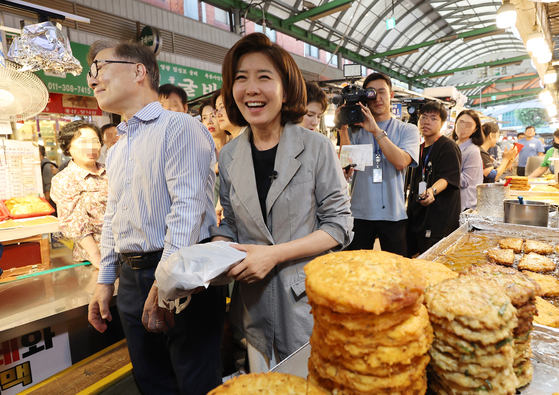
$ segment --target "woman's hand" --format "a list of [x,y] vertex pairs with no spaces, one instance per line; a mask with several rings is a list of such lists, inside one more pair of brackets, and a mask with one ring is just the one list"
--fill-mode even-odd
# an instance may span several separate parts
[[276,246],[251,245],[231,244],[231,247],[247,253],[247,257],[228,272],[227,277],[232,277],[237,281],[242,281],[247,283],[251,283],[262,280],[280,261],[280,260],[276,253]]

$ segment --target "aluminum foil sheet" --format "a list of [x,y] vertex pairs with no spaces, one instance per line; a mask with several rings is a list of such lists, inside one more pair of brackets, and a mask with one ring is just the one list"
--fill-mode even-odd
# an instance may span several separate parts
[[22,31],[22,35],[14,40],[7,54],[7,58],[23,67],[19,70],[20,72],[44,70],[46,72],[57,75],[63,75],[66,73],[71,73],[75,76],[81,74],[83,69],[79,61],[73,56],[69,40],[62,31],[62,27],[58,22],[55,26],[51,21],[25,26]]
[[[476,210],[468,209],[459,214],[459,222],[460,226],[461,226],[467,223],[471,220],[476,220],[487,221],[495,223],[504,223],[503,218],[488,216],[484,216],[480,215]],[[555,205],[550,205],[549,215],[548,220],[548,228],[559,228],[559,207]],[[541,230],[545,228],[539,227],[534,227]]]

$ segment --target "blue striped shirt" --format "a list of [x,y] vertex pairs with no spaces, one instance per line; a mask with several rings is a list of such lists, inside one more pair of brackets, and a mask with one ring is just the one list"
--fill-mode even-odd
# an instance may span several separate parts
[[120,139],[109,151],[106,161],[106,165],[109,182],[109,193],[101,240],[101,261],[98,283],[113,284],[119,274],[120,266],[117,253],[149,252],[164,249],[162,261],[181,247],[192,245],[209,236],[209,226],[217,224],[213,200],[213,189],[215,181],[215,146],[210,133],[202,124],[188,115],[164,110],[159,102],[152,102],[139,111],[129,121],[120,123],[117,128]]

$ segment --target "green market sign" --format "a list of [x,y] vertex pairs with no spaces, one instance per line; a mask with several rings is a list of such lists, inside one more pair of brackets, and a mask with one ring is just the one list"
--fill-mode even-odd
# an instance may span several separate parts
[[[212,92],[221,87],[222,81],[221,74],[174,64],[166,62],[158,61],[160,76],[160,85],[169,83],[183,88],[187,94],[189,100],[205,95]],[[62,77],[44,73],[44,71],[35,72],[46,85],[49,92],[54,93],[69,94],[94,97],[92,89],[88,87],[86,77],[89,70],[87,62],[87,54],[90,46],[71,42],[73,54],[80,62],[84,68],[81,74],[77,76],[68,73]]]

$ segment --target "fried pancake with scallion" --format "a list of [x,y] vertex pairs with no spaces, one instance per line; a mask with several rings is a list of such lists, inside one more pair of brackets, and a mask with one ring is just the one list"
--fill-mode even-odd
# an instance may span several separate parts
[[412,259],[413,263],[420,267],[427,280],[427,286],[430,286],[451,278],[454,278],[458,276],[458,274],[441,263],[433,261],[429,261],[420,259]]
[[241,394],[245,395],[260,394],[287,395],[307,395],[327,395],[324,390],[302,378],[297,376],[281,373],[269,372],[271,373],[254,373],[245,375],[241,375],[226,382],[208,393],[208,395],[236,395]]

